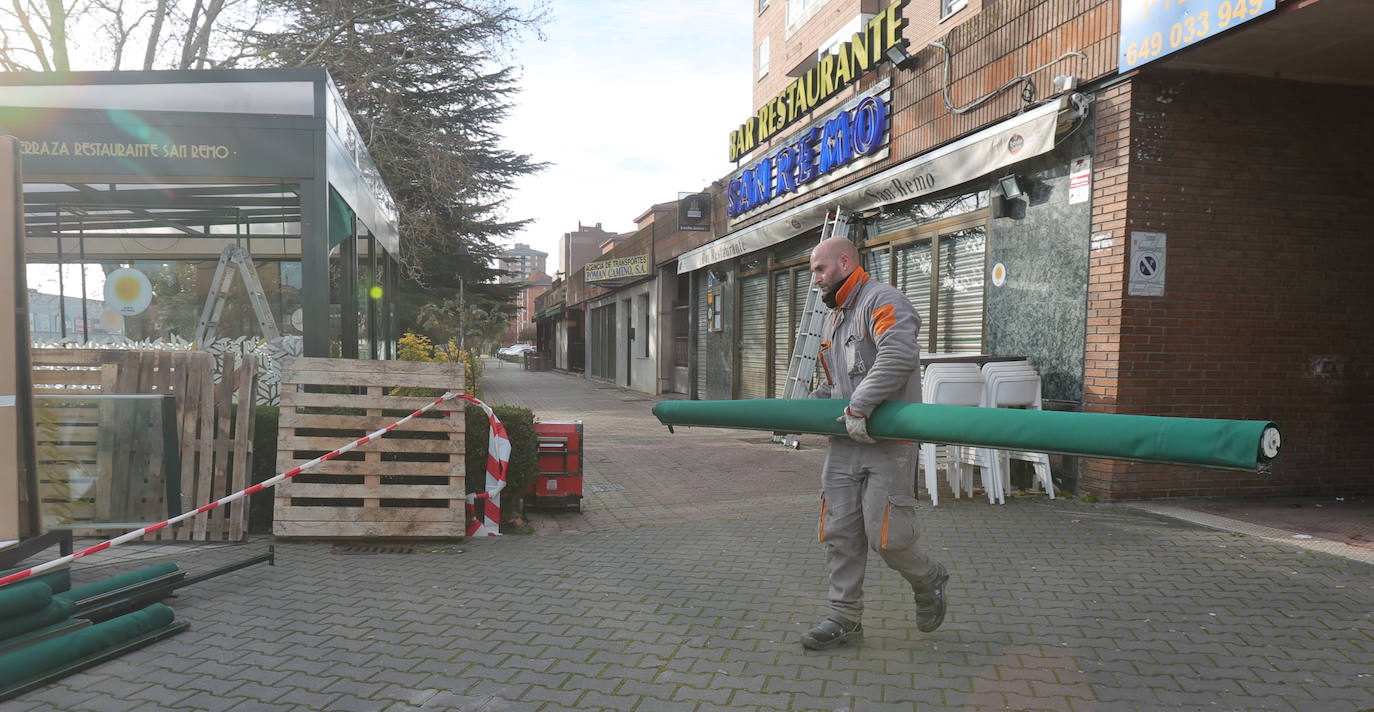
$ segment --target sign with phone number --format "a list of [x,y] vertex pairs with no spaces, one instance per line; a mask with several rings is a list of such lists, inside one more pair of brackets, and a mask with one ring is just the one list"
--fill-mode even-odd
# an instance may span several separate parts
[[1275,9],[1276,0],[1122,0],[1119,40],[1120,46],[1119,71],[1124,73],[1237,26]]

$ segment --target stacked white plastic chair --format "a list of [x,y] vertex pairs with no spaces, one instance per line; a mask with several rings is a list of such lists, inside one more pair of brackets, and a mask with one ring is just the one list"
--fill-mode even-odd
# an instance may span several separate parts
[[[990,362],[981,367],[984,380],[983,407],[1020,407],[1038,410],[1042,409],[1041,380],[1038,374],[1030,364],[1024,361]],[[1003,495],[1010,487],[1010,459],[1016,459],[1030,462],[1034,469],[1036,482],[1054,499],[1054,490],[1048,455],[1044,453],[1017,451],[994,450],[993,455],[993,465],[999,485],[998,500],[1004,503]]]
[[[924,402],[936,404],[977,407],[984,403],[984,378],[979,366],[969,363],[933,363],[925,367],[922,384],[922,394]],[[991,450],[951,445],[946,447],[946,465],[950,484],[956,498],[960,496],[961,488],[972,496],[972,465],[979,466],[990,503],[996,502],[1001,496],[995,458]],[[933,505],[938,505],[938,494],[936,444],[922,443],[920,457],[926,485]]]

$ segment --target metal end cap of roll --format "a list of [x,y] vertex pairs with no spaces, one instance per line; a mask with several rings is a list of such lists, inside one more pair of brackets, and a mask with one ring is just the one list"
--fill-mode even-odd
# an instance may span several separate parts
[[1270,459],[1277,458],[1280,449],[1281,437],[1277,427],[1269,426],[1264,429],[1261,436],[1260,447],[1260,451],[1263,457]]

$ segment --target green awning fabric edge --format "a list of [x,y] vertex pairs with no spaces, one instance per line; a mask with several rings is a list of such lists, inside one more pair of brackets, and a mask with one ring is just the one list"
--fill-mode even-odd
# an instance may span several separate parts
[[352,235],[354,230],[355,212],[339,194],[330,185],[328,193],[328,222],[329,244],[330,249],[342,243]]
[[[878,438],[963,445],[1251,471],[1274,459],[1262,456],[1261,441],[1266,430],[1277,426],[1270,421],[1248,421],[953,406],[889,401],[881,405],[870,417],[869,434]],[[727,401],[663,401],[654,406],[653,413],[665,425],[688,425],[844,436],[844,426],[836,421],[848,403],[842,399],[747,399]]]

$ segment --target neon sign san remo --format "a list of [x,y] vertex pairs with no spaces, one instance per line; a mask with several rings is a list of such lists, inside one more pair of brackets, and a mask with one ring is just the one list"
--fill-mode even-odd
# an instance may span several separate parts
[[[727,216],[737,217],[878,149],[883,144],[887,126],[887,106],[880,96],[868,96],[851,110],[843,111],[800,134],[798,138],[771,155],[760,160],[730,181],[727,191]],[[730,135],[730,160],[735,161],[806,115],[876,67],[891,47],[906,44],[900,33],[907,23],[902,13],[907,0],[897,0],[873,18],[834,54],[826,53],[818,63],[762,107]]]

